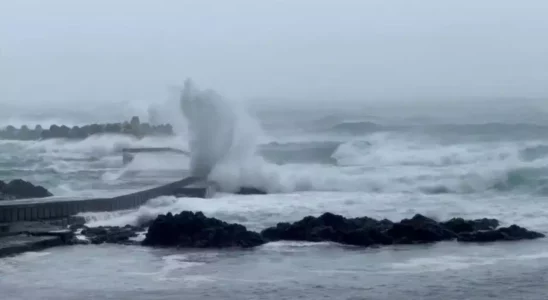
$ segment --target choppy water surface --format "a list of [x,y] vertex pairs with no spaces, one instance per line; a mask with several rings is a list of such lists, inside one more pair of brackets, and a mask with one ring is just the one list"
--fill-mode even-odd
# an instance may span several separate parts
[[38,253],[29,253],[1,261],[2,279],[0,284],[4,299],[179,299],[273,299],[528,299],[544,299],[548,257],[546,242],[526,242],[499,246],[456,246],[453,242],[429,246],[390,247],[379,249],[356,249],[327,244],[306,244],[272,243],[251,251],[182,251],[145,249],[138,247],[100,246],[66,247]]
[[[258,153],[249,157],[234,155],[231,160],[213,171],[213,179],[228,186],[242,184],[257,186],[274,193],[262,196],[240,196],[221,194],[210,200],[159,197],[133,211],[83,214],[91,225],[126,225],[152,218],[161,213],[200,210],[208,215],[259,230],[280,221],[293,221],[310,214],[317,215],[327,211],[352,216],[399,219],[421,213],[436,219],[489,217],[499,218],[505,225],[516,223],[541,232],[548,232],[548,127],[547,118],[519,118],[512,113],[494,116],[487,111],[482,117],[467,118],[466,114],[451,117],[431,115],[412,116],[355,110],[351,112],[264,112],[257,114],[263,130],[253,133],[258,147],[244,139],[233,142],[237,153]],[[56,248],[0,260],[0,299],[352,299],[545,299],[548,268],[548,242],[539,240],[530,242],[465,245],[442,243],[434,245],[360,249],[329,244],[291,243],[272,243],[254,250],[200,251],[152,249],[106,245]],[[80,141],[53,140],[28,142],[0,141],[0,179],[22,178],[45,186],[58,196],[96,197],[120,194],[180,179],[190,168],[189,158],[181,156],[138,155],[129,165],[123,165],[119,149],[130,146],[188,147],[187,137],[181,129],[178,137],[136,140],[120,136],[99,136]]]

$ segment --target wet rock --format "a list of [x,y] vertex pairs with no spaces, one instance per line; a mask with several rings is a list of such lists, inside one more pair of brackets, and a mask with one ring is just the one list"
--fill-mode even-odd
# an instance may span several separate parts
[[151,224],[142,245],[151,246],[170,246],[198,248],[213,248],[236,247],[248,248],[258,246],[264,244],[265,240],[256,232],[248,231],[245,226],[238,224],[230,224],[214,218],[209,218],[205,216],[200,212],[183,211],[179,214],[173,215],[170,213],[158,216]]
[[101,227],[87,227],[87,226],[82,230],[81,234],[87,237],[100,236],[105,235],[108,233],[108,229],[104,227],[100,226]]
[[495,230],[483,230],[472,232],[463,233],[459,235],[457,240],[461,242],[486,242],[505,241],[528,240],[546,237],[541,233],[533,231],[528,230],[522,227],[516,225],[512,225],[508,227],[502,227]]
[[318,217],[308,216],[294,223],[279,223],[274,227],[267,228],[261,232],[262,236],[271,241],[284,240],[321,242],[322,241],[331,241],[346,244],[365,246],[376,244],[393,244],[393,239],[383,232],[394,225],[388,220],[379,221],[368,217],[354,218],[345,218],[342,216],[330,213],[325,213]]
[[418,244],[452,240],[467,242],[483,242],[505,240],[534,239],[544,237],[541,233],[530,231],[515,225],[505,228],[494,229],[499,225],[498,219],[490,219],[465,220],[461,218],[457,218],[444,222],[438,222],[419,214],[410,219],[405,219],[397,223],[387,220],[379,221],[368,217],[356,218],[347,218],[330,213],[325,213],[318,217],[308,216],[299,221],[292,223],[279,223],[275,226],[264,230],[260,233],[264,238],[270,241],[286,240],[319,242],[328,241],[344,244],[363,246],[398,244]]
[[473,220],[465,220],[462,218],[454,218],[442,223],[441,224],[448,229],[458,234],[466,232],[471,232],[481,230],[493,230],[499,226],[499,221],[496,219],[490,219],[486,218]]
[[84,227],[81,233],[83,235],[93,244],[111,243],[120,244],[126,244],[133,243],[129,239],[138,236],[138,232],[140,231],[140,228],[127,225],[123,227],[112,226],[98,227]]
[[83,239],[75,238],[74,240],[73,238],[72,244],[75,245],[87,245],[91,244],[91,241],[87,240],[88,239]]
[[36,186],[29,182],[25,181],[21,179],[16,179],[6,183],[0,180],[0,200],[24,199],[29,198],[41,198],[53,196],[48,190],[41,186]]
[[86,219],[84,217],[80,216],[72,216],[68,218],[68,225],[70,229],[74,231],[80,229],[84,228],[86,223]]
[[[183,211],[179,214],[160,215],[150,222],[142,222],[142,226],[106,227],[83,227],[82,234],[93,244],[109,243],[124,244],[138,244],[131,240],[148,227],[148,231],[142,245],[151,246],[194,248],[216,248],[235,247],[248,248],[258,246],[270,241],[286,240],[319,242],[328,241],[344,244],[366,247],[378,245],[407,244],[418,244],[454,240],[461,242],[481,242],[510,241],[543,238],[544,234],[513,225],[509,227],[498,228],[499,222],[495,219],[486,219],[466,220],[458,217],[441,223],[419,214],[409,219],[404,219],[399,222],[393,222],[387,219],[379,220],[367,217],[349,218],[327,212],[317,217],[308,216],[294,223],[279,223],[258,233],[247,230],[245,226],[238,224],[230,224],[214,218],[209,218],[200,212]],[[84,220],[76,218],[72,225],[83,224]]]
[[398,223],[394,223],[392,227],[386,231],[386,234],[392,237],[396,244],[404,244],[427,243],[453,239],[457,237],[455,233],[446,228],[441,224],[431,219],[417,213],[412,219],[404,219]]

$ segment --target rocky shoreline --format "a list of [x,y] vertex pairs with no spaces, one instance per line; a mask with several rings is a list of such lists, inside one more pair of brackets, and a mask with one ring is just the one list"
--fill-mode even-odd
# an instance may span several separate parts
[[[447,221],[439,222],[419,214],[407,219],[395,222],[386,219],[378,220],[369,217],[349,218],[327,212],[317,217],[309,216],[292,223],[283,222],[258,232],[251,231],[241,224],[228,223],[215,218],[206,217],[202,212],[184,211],[178,214],[160,215],[152,221],[138,226],[127,225],[122,227],[111,226],[99,227],[87,227],[84,217],[72,217],[63,228],[36,222],[20,225],[9,233],[0,236],[0,257],[28,251],[37,251],[45,248],[63,245],[88,244],[101,244],[106,243],[128,245],[140,245],[150,247],[200,248],[253,248],[270,242],[281,241],[332,242],[340,244],[363,247],[433,243],[443,241],[455,241],[461,243],[482,243],[504,241],[530,240],[544,238],[545,234],[514,225],[501,228],[498,220],[489,218],[470,220],[454,218]],[[143,241],[136,239],[139,235],[147,233]]]

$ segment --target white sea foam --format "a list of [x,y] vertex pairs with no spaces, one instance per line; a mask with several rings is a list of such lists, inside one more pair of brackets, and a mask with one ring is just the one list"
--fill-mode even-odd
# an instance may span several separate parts
[[397,220],[410,217],[418,213],[440,220],[445,220],[454,217],[477,218],[487,217],[500,219],[505,226],[515,223],[533,229],[548,228],[548,222],[543,214],[548,208],[548,203],[536,201],[532,198],[525,195],[491,195],[485,199],[465,198],[455,194],[433,195],[410,195],[406,193],[323,192],[300,193],[242,196],[238,195],[222,194],[212,199],[190,198],[160,197],[152,200],[137,209],[114,212],[83,213],[90,226],[108,226],[140,225],[155,218],[158,214],[179,213],[184,210],[201,211],[209,217],[215,217],[228,222],[240,223],[254,230],[260,230],[284,221],[296,221],[308,215],[319,215],[328,211],[350,217],[367,216],[380,219],[386,218]]

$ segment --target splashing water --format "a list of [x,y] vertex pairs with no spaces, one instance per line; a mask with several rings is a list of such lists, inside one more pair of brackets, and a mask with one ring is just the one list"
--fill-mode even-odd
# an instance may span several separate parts
[[180,101],[182,111],[187,121],[189,133],[188,140],[191,154],[190,165],[191,175],[199,177],[208,177],[219,182],[224,189],[233,189],[242,183],[235,181],[229,183],[224,176],[219,179],[219,174],[225,174],[228,170],[236,172],[251,161],[261,161],[259,157],[255,155],[257,146],[256,139],[261,130],[256,122],[247,114],[243,108],[233,101],[229,102],[213,90],[200,90],[194,86],[191,80],[186,80]]
[[213,91],[209,90],[201,91],[194,87],[191,81],[187,80],[184,87],[181,98],[181,106],[183,113],[187,120],[189,131],[189,148],[191,152],[191,175],[206,178],[217,163],[225,157],[230,150],[233,140],[235,117],[231,107],[224,102],[220,96]]

